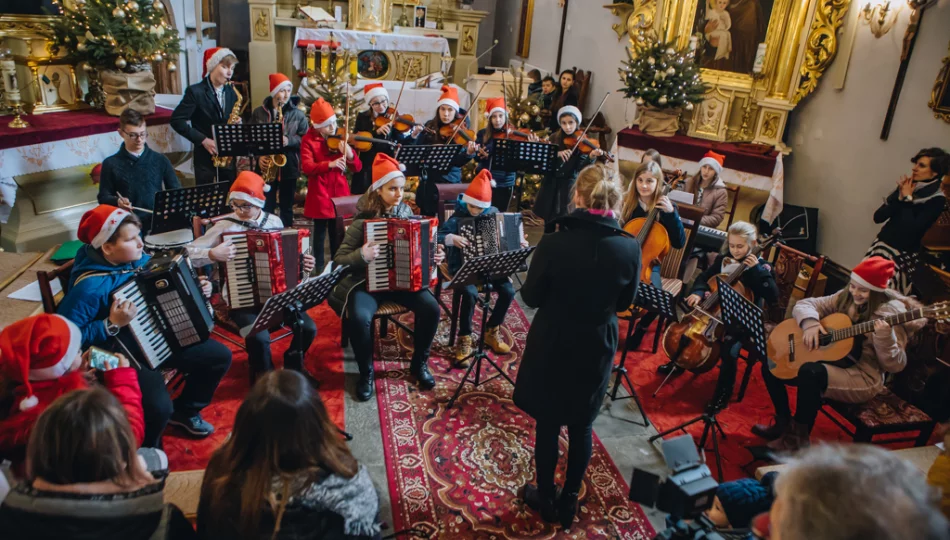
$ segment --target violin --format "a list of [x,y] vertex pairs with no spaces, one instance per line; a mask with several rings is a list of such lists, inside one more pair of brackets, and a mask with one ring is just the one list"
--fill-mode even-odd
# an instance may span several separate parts
[[439,133],[442,138],[446,140],[446,144],[453,142],[456,144],[465,145],[471,142],[476,142],[476,133],[472,130],[466,129],[462,123],[464,119],[457,119],[451,123],[443,126],[439,129]]
[[408,114],[399,115],[394,107],[390,107],[384,114],[375,118],[374,123],[376,128],[381,128],[387,125],[391,125],[397,132],[405,133],[417,126],[423,127],[424,131],[431,132],[435,131],[427,127],[420,123],[416,122],[413,116]]
[[598,150],[602,150],[604,156],[607,161],[612,163],[616,160],[615,156],[609,152],[601,149],[598,141],[584,137],[580,138],[573,136],[568,136],[564,138],[564,145],[568,147],[574,148],[574,147],[584,155],[588,155],[596,149]]
[[493,139],[509,139],[521,141],[528,141],[536,137],[532,132],[525,130],[519,130],[510,125],[507,125],[504,131],[496,131],[492,136]]
[[398,146],[394,142],[382,139],[374,138],[370,132],[359,132],[347,134],[344,127],[339,127],[336,133],[327,137],[328,147],[335,152],[339,152],[344,141],[355,150],[361,152],[371,151],[373,144],[384,144],[394,146]]

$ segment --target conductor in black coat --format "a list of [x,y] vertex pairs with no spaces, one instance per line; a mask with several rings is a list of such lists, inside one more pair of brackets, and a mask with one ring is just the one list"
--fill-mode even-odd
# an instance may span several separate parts
[[[616,312],[627,309],[635,297],[640,273],[640,248],[635,238],[621,230],[613,212],[621,196],[619,187],[602,166],[591,166],[582,171],[577,180],[574,202],[578,209],[558,220],[560,231],[542,237],[535,253],[521,293],[525,304],[539,308],[528,334],[525,351],[515,385],[514,403],[536,420],[535,456],[538,486],[525,486],[525,501],[547,521],[559,521],[568,528],[576,512],[578,492],[591,456],[593,419],[597,416],[606,392],[618,343],[618,325]],[[561,496],[557,501],[554,477],[558,456],[558,435],[563,425],[568,425],[569,443],[567,472]]]
[[237,58],[228,48],[213,48],[205,51],[205,78],[187,88],[181,101],[173,113],[170,124],[174,130],[194,144],[194,171],[197,185],[218,182],[232,182],[235,177],[235,160],[231,161],[230,167],[217,169],[213,165],[212,156],[217,154],[217,147],[213,137],[212,126],[216,124],[226,124],[237,100],[237,95],[230,84],[226,84],[232,77]]

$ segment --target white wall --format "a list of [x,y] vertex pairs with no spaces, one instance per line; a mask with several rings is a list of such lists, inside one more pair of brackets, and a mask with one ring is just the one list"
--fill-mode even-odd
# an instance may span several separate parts
[[[942,58],[946,56],[950,39],[950,0],[942,0],[926,11],[910,63],[888,140],[883,142],[879,137],[899,64],[902,40],[910,12],[905,6],[895,27],[881,39],[874,38],[864,23],[858,27],[845,87],[841,92],[834,89],[829,78],[822,80],[817,91],[795,109],[786,141],[794,151],[786,162],[785,200],[789,203],[819,208],[819,250],[841,264],[849,266],[858,263],[880,228],[872,222],[872,214],[895,185],[897,179],[911,170],[909,160],[920,148],[935,146],[950,150],[950,124],[936,119],[927,104]],[[847,20],[853,22],[860,5],[852,1],[852,12]]]

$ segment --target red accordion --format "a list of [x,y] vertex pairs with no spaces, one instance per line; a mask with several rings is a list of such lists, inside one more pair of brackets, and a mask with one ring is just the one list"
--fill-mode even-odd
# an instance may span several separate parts
[[436,286],[438,279],[437,267],[434,260],[437,247],[438,220],[435,218],[414,216],[406,219],[369,219],[364,222],[364,237],[366,242],[372,241],[380,246],[380,256],[368,264],[366,287],[368,292],[393,291],[408,291],[413,292]]
[[270,297],[295,287],[303,280],[303,255],[310,252],[310,230],[289,228],[280,230],[252,231],[222,234],[222,242],[230,240],[236,249],[236,257],[221,266],[224,267],[229,304],[232,309],[238,309],[251,307],[261,308]]

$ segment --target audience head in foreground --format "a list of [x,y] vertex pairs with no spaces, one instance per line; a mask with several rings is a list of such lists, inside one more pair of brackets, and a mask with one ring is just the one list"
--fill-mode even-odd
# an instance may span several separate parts
[[937,492],[928,485],[922,473],[910,463],[891,452],[876,446],[856,444],[847,446],[823,445],[813,447],[799,455],[786,471],[781,472],[775,483],[775,499],[771,511],[771,540],[943,540],[950,537],[947,521],[937,508]]
[[204,477],[199,508],[198,533],[207,538],[325,538],[345,534],[347,538],[376,538],[381,530],[377,522],[378,496],[366,470],[353,457],[330,418],[319,395],[299,372],[289,370],[271,371],[259,379],[237,412],[231,438],[213,454]]

